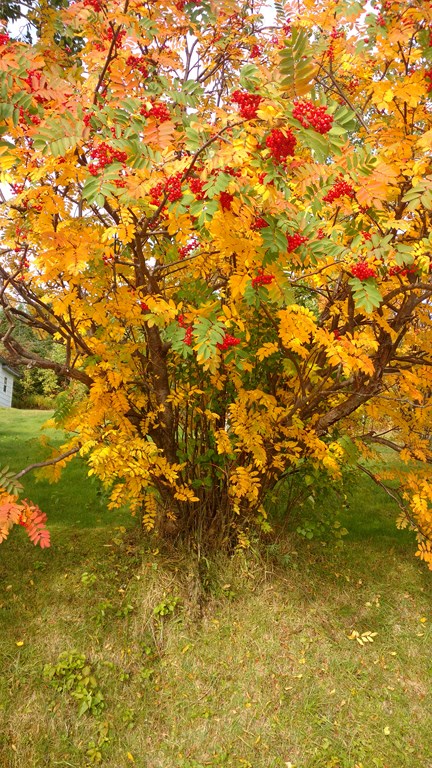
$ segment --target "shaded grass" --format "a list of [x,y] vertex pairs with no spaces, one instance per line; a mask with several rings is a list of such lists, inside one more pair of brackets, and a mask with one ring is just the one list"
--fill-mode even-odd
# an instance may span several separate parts
[[[92,528],[110,523],[120,525],[131,525],[131,519],[127,512],[107,511],[105,494],[99,482],[94,478],[88,478],[86,465],[80,458],[74,457],[64,470],[60,483],[51,483],[39,473],[30,473],[22,478],[25,494],[36,503],[47,513],[50,527],[55,539],[57,526],[80,526]],[[52,415],[52,411],[36,411],[0,408],[0,467],[7,465],[12,469],[18,471],[33,463],[45,460],[51,452],[41,442],[41,438],[48,438],[50,445],[59,447],[66,441],[63,432],[52,429],[41,429]]]
[[[432,708],[430,655],[432,616],[430,574],[414,557],[411,537],[394,529],[395,511],[382,493],[365,477],[354,490],[343,521],[351,531],[342,549],[307,541],[287,530],[266,547],[200,564],[205,601],[197,586],[197,564],[181,552],[158,549],[152,541],[142,541],[136,528],[119,529],[118,522],[103,515],[104,527],[90,511],[87,526],[76,526],[68,509],[56,519],[52,550],[38,551],[16,530],[0,550],[0,620],[2,659],[0,681],[0,765],[5,768],[102,765],[108,768],[202,768],[206,766],[249,768],[337,768],[432,768],[431,715]],[[55,664],[60,653],[74,649],[87,656],[107,705],[101,717],[77,714],[77,703],[69,694],[56,692],[43,678],[44,664]],[[353,632],[377,632],[372,642],[361,645],[351,637]],[[84,476],[74,481],[74,493],[88,494]],[[18,443],[29,439],[25,427]]]

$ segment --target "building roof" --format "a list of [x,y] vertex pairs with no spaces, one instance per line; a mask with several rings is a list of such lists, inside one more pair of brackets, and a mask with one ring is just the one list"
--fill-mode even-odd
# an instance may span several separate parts
[[22,377],[20,373],[10,366],[7,360],[1,356],[0,357],[0,366],[1,364],[4,370],[5,370],[13,376],[17,378],[18,378]]

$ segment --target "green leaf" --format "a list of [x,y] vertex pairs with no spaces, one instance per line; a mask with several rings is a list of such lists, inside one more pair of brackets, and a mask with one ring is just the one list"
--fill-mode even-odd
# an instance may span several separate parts
[[307,34],[304,29],[293,27],[290,39],[285,41],[285,46],[280,55],[281,60],[280,65],[280,70],[283,76],[281,83],[282,89],[288,91],[295,96],[302,96],[310,92],[312,82],[316,74],[316,67],[313,61],[312,54]]
[[382,296],[374,279],[369,277],[366,281],[361,281],[357,278],[350,278],[349,283],[353,292],[353,296],[356,308],[364,310],[367,314],[369,314],[382,303]]
[[99,192],[100,182],[99,178],[95,177],[90,177],[85,181],[83,189],[82,194],[84,198],[90,203],[94,201],[96,196]]

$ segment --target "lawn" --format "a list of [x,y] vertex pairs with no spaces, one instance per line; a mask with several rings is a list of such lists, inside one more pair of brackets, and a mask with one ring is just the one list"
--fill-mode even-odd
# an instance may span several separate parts
[[[217,561],[200,561],[203,592],[198,590],[197,565],[182,552],[159,549],[155,541],[143,539],[135,522],[125,514],[107,513],[100,487],[88,480],[83,464],[71,465],[57,486],[25,477],[26,491],[49,515],[53,544],[50,550],[35,549],[18,528],[0,548],[0,621],[1,643],[0,694],[0,764],[2,768],[85,767],[99,764],[105,768],[201,768],[205,766],[247,768],[432,768],[431,574],[415,557],[412,536],[395,528],[396,511],[387,498],[365,476],[353,491],[342,521],[350,531],[342,547],[305,540],[288,527],[268,543]],[[47,414],[0,410],[0,463],[19,468],[43,455],[34,438]]]

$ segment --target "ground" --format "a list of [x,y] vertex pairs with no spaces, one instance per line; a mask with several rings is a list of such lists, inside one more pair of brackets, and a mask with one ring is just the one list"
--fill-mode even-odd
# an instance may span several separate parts
[[[100,489],[86,478],[85,466],[76,464],[57,485],[29,480],[25,491],[49,513],[53,547],[44,551],[33,547],[20,528],[0,548],[0,615],[2,655],[0,675],[0,765],[5,768],[40,768],[53,765],[77,768],[100,764],[105,768],[202,768],[206,766],[244,768],[432,768],[431,724],[432,698],[430,650],[432,636],[431,573],[415,558],[411,534],[395,529],[396,510],[366,477],[354,490],[341,522],[350,530],[342,548],[303,539],[290,526],[233,558],[200,561],[201,591],[198,587],[197,566],[185,553],[159,549],[156,542],[143,538],[135,521],[126,513],[107,513]],[[34,436],[47,414],[1,410],[0,461],[18,468],[39,456]]]

